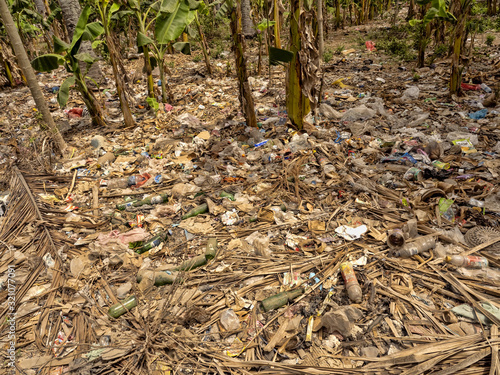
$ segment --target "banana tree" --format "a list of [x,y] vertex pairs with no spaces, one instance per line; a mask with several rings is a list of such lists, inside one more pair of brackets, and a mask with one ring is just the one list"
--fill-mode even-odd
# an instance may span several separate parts
[[246,66],[245,45],[242,29],[241,0],[236,0],[236,4],[231,0],[227,0],[226,3],[230,12],[230,24],[233,41],[233,47],[239,84],[239,98],[245,118],[247,126],[257,127],[256,117],[253,98],[248,79],[248,74]]
[[[165,103],[174,99],[171,94],[164,76],[164,61],[169,45],[186,54],[190,54],[190,44],[186,42],[173,43],[176,39],[180,37],[188,25],[195,19],[195,15],[194,11],[199,7],[200,2],[189,0],[162,0],[158,13],[155,19],[155,27],[153,39],[149,37],[146,33],[139,32],[137,38],[138,47],[150,47],[159,69],[162,91],[162,101]],[[155,100],[148,100],[149,103],[154,105]]]
[[431,30],[431,23],[436,20],[454,22],[455,18],[449,11],[445,0],[417,0],[417,4],[421,7],[421,19],[413,19],[408,22],[413,27],[417,27],[418,43],[418,58],[417,64],[420,68],[424,65],[425,55],[425,49],[430,40]]
[[117,93],[120,101],[121,110],[124,117],[124,123],[127,128],[133,127],[135,124],[126,96],[125,89],[125,84],[123,78],[118,69],[118,60],[120,57],[115,45],[110,27],[113,14],[119,10],[120,4],[116,3],[112,3],[108,0],[95,0],[95,6],[101,19],[102,23],[103,32],[108,50],[111,63],[116,84]]
[[314,25],[315,16],[312,1],[304,0],[291,0],[290,29],[290,50],[293,54],[287,73],[286,102],[288,115],[293,124],[302,130],[304,117],[310,112],[312,103],[312,109],[316,109],[316,91],[315,86],[318,81],[319,57],[317,42],[314,31]]
[[[151,10],[157,10],[158,6],[160,2],[158,1],[152,5],[147,7],[148,8],[144,11],[141,10],[141,0],[129,0],[128,3],[129,8],[132,10],[135,16],[138,21],[139,31],[143,35],[147,35],[147,31],[151,25],[154,19],[148,22],[148,18]],[[152,74],[152,65],[150,57],[150,50],[148,44],[142,46],[142,48],[144,59],[144,67],[147,79],[147,83],[148,97],[153,99],[155,98],[154,87],[154,82]]]
[[[93,40],[102,34],[104,30],[100,22],[94,22],[88,23],[88,19],[91,12],[90,6],[86,6],[83,10],[76,25],[71,44],[66,43],[53,35],[54,45],[54,53],[40,56],[34,59],[31,64],[34,69],[41,72],[49,72],[56,69],[60,66],[64,66],[68,72],[74,74],[66,79],[60,87],[57,100],[62,108],[66,105],[69,95],[69,90],[71,86],[75,85],[80,93],[85,104],[94,123],[102,126],[106,126],[104,119],[102,108],[93,93],[88,88],[85,82],[86,76],[95,59],[87,53],[78,53],[83,40]],[[80,62],[86,62],[86,71],[82,72]]]
[[259,23],[258,23],[256,27],[257,29],[257,33],[259,45],[258,66],[258,73],[256,74],[260,75],[262,66],[261,62],[262,58],[262,45],[263,35],[266,31],[269,28],[275,25],[276,21],[269,21],[268,19],[264,19]]
[[471,0],[453,0],[452,3],[453,12],[456,16],[456,22],[455,22],[451,41],[453,42],[450,80],[450,95],[455,95],[460,93],[461,87],[462,74],[464,67],[460,65],[460,58],[464,42],[466,22],[469,15],[470,14],[473,1]]
[[197,28],[198,34],[200,41],[200,46],[201,46],[208,74],[212,76],[212,70],[207,49],[206,41],[201,26],[198,16],[198,12],[208,16],[209,12],[209,8],[205,4],[204,2],[200,2],[200,7],[196,10],[194,14],[195,16],[194,20]]

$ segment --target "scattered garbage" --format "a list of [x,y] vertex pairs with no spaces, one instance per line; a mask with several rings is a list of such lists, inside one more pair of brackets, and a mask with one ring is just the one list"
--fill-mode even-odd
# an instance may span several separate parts
[[[50,373],[140,372],[136,364],[148,363],[150,373],[261,373],[437,373],[447,370],[488,373],[500,321],[497,304],[500,279],[500,161],[499,108],[495,98],[496,74],[489,61],[472,61],[463,74],[462,96],[451,96],[443,78],[450,71],[446,61],[435,61],[430,67],[416,68],[411,60],[405,67],[387,63],[381,44],[364,40],[365,47],[342,50],[324,65],[320,101],[306,117],[302,130],[290,122],[286,109],[285,71],[273,67],[271,72],[248,79],[255,101],[256,127],[248,127],[240,108],[232,55],[217,62],[212,77],[186,56],[169,55],[168,82],[173,95],[153,111],[147,103],[145,82],[130,81],[136,126],[121,130],[116,88],[108,82],[99,93],[105,115],[118,127],[93,128],[82,102],[71,95],[66,112],[51,103],[66,76],[63,70],[41,77],[51,109],[69,148],[62,160],[50,152],[49,142],[42,143],[34,160],[22,161],[39,131],[38,120],[23,89],[0,91],[0,99],[6,108],[4,142],[0,142],[0,166],[9,180],[4,180],[0,200],[0,254],[4,267],[15,266],[17,288],[16,301],[20,366],[35,373],[45,366]],[[8,271],[0,277],[0,291],[8,293]],[[44,348],[45,364],[39,365],[34,354]]]

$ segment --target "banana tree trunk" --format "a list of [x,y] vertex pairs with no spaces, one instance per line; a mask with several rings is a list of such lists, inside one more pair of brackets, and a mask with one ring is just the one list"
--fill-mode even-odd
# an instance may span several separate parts
[[274,27],[274,31],[275,47],[281,49],[281,45],[280,30],[281,30],[279,4],[278,0],[273,0],[274,4],[273,3],[274,20],[275,22]]
[[413,19],[415,14],[415,0],[410,0],[410,1],[408,9],[408,13],[406,19],[407,21]]
[[11,87],[16,87],[16,84],[8,61],[4,58],[2,50],[4,48],[2,44],[0,42],[0,65],[4,66],[5,73]]
[[114,42],[107,29],[106,40],[110,56],[111,63],[115,79],[117,92],[120,102],[122,113],[124,117],[124,123],[127,128],[135,126],[135,122],[132,116],[124,88],[125,84],[124,83],[123,77],[119,72],[117,59],[119,59],[118,53],[115,46]]
[[152,69],[149,51],[149,49],[147,46],[143,46],[144,64],[145,69],[146,73],[147,83],[148,97],[153,98],[155,97],[154,86],[154,80],[152,74]]
[[335,0],[335,29],[336,29],[340,28],[341,22],[341,13],[340,4],[340,0]]
[[52,117],[36,77],[32,68],[26,52],[22,43],[18,30],[15,25],[5,0],[0,0],[0,15],[12,45],[20,67],[27,80],[28,85],[34,100],[38,109],[41,113],[45,122],[50,130],[51,135],[60,153],[63,154],[67,147],[67,146]]
[[205,62],[207,69],[208,74],[211,75],[213,74],[209,58],[209,55],[207,51],[206,45],[206,41],[204,35],[203,31],[202,33],[201,25],[199,21],[197,12],[196,11],[195,17],[195,21],[199,35],[200,39],[200,43],[203,53]]
[[455,18],[456,16],[457,21],[454,28],[453,35],[453,49],[451,65],[450,84],[450,95],[458,95],[461,90],[461,83],[463,68],[460,63],[460,57],[462,50],[462,44],[464,39],[466,22],[470,10],[471,4],[468,0],[454,0]]
[[246,66],[246,59],[244,54],[245,50],[245,46],[244,37],[242,31],[241,0],[237,0],[236,4],[231,11],[231,22],[230,22],[233,39],[233,47],[239,84],[239,98],[244,116],[245,116],[247,126],[257,127],[256,117],[253,98],[248,79],[248,74]]
[[299,19],[302,7],[301,0],[291,0],[291,8],[290,31],[291,35],[290,42],[290,46],[289,50],[294,53],[294,57],[290,63],[287,74],[286,101],[288,116],[293,124],[302,130],[304,117],[310,112],[310,102],[307,96],[304,95],[302,91],[302,79],[301,64],[298,53],[301,49],[301,37],[299,27]]
[[165,77],[164,53],[165,52],[161,52],[161,56],[157,56],[159,72],[160,76],[162,97],[162,102],[165,103],[169,103],[167,102],[173,103],[174,99],[174,98],[167,81]]
[[79,69],[74,73],[76,78],[75,83],[77,88],[80,93],[92,119],[92,122],[97,125],[103,127],[108,126],[104,120],[103,110],[93,92],[89,90],[85,82],[84,78]]

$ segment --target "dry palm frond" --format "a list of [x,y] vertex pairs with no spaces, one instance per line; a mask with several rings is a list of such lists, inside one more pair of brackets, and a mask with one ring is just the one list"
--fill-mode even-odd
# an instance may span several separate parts
[[[36,318],[35,342],[39,350],[43,352],[47,351],[51,346],[60,329],[61,321],[61,304],[55,301],[61,296],[66,277],[61,256],[62,251],[69,248],[72,244],[66,237],[57,231],[60,225],[64,220],[65,211],[56,211],[45,206],[34,192],[28,181],[18,168],[14,166],[10,186],[10,202],[0,230],[0,242],[8,246],[3,246],[0,252],[0,271],[4,273],[8,266],[15,264],[16,272],[16,310],[21,306],[21,302],[31,288],[40,282],[41,277],[46,278],[45,273],[47,266],[42,259],[44,256],[53,259],[53,264],[49,270],[52,274],[48,291],[44,296],[40,313]],[[76,331],[75,334],[82,343],[91,336],[90,331],[84,333]],[[8,311],[8,306],[0,311],[0,319],[5,320]],[[14,255],[16,251],[16,245],[24,260],[15,259]],[[36,180],[49,182],[49,176],[39,176]],[[90,323],[79,324],[79,330],[83,327],[90,327]],[[4,301],[7,292],[3,291],[0,296]],[[0,334],[3,335],[6,328],[5,324]],[[19,327],[22,323],[17,321]]]

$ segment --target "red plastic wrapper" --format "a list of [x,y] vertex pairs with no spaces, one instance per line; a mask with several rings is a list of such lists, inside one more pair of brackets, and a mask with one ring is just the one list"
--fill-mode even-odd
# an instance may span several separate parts
[[69,118],[79,118],[83,116],[83,108],[72,108],[72,109],[65,111]]
[[372,52],[376,50],[375,45],[375,43],[371,41],[366,41],[366,43],[365,44],[368,51]]
[[477,91],[481,89],[481,87],[480,85],[470,84],[462,83],[461,85],[461,89],[465,91]]

